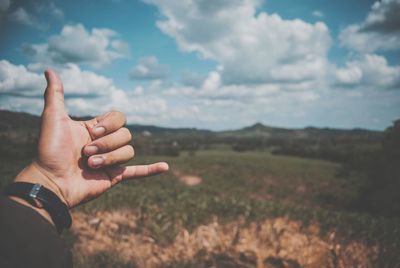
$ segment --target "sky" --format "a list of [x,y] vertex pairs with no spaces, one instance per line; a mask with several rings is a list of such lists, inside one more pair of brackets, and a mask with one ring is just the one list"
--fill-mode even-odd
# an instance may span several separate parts
[[64,84],[66,104],[69,114],[77,116],[96,115],[115,109],[125,113],[129,123],[175,127],[192,127],[215,130],[236,129],[259,122],[267,125],[292,128],[300,128],[309,126],[339,128],[362,128],[382,130],[391,125],[393,121],[400,118],[400,15],[400,0],[384,0],[380,1],[358,0],[319,1],[313,0],[112,0],[36,0],[0,0],[0,109],[40,114],[42,110],[45,82],[43,71],[47,68],[53,68],[59,73]]

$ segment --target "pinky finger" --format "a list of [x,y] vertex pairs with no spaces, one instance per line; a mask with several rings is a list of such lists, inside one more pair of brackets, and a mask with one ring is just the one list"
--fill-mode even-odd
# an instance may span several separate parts
[[124,170],[122,174],[122,180],[133,179],[138,178],[155,175],[163,173],[169,170],[169,167],[167,163],[163,162],[159,162],[154,164],[144,165],[128,166],[124,167]]

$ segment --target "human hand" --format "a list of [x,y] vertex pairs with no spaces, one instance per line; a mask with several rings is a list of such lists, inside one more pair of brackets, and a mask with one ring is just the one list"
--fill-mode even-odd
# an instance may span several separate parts
[[168,164],[163,162],[147,165],[125,166],[119,165],[132,159],[134,155],[133,147],[128,145],[132,137],[128,129],[123,127],[126,120],[122,113],[113,111],[87,121],[75,121],[70,118],[64,108],[64,92],[62,82],[56,73],[51,70],[46,70],[45,74],[47,82],[47,86],[45,94],[45,103],[42,118],[37,158],[16,177],[15,181],[24,182],[39,183],[53,191],[70,208],[74,207],[103,193],[122,180],[133,179],[162,173],[168,171]]

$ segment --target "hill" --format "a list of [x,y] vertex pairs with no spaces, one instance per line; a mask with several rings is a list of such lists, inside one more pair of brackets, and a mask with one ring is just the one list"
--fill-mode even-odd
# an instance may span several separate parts
[[37,116],[26,113],[9,111],[5,110],[0,110],[0,131],[3,132],[12,129],[34,128],[38,127],[40,123],[40,118]]
[[[189,135],[202,136],[233,137],[241,138],[256,137],[268,138],[305,139],[320,139],[335,138],[358,139],[367,139],[380,140],[384,132],[361,129],[342,129],[324,128],[308,127],[301,129],[294,129],[266,126],[260,123],[254,125],[235,130],[223,131],[215,131],[193,128],[174,128],[162,127],[151,125],[130,124],[126,126],[133,132],[137,134],[158,135]],[[10,132],[19,130],[24,132],[29,129],[37,129],[40,124],[40,117],[25,113],[0,110],[0,135],[7,136],[6,134]],[[72,117],[75,119],[86,119],[90,117]]]
[[247,137],[254,137],[256,136],[268,138],[278,138],[301,139],[312,138],[310,139],[333,138],[348,138],[361,139],[359,138],[368,139],[381,139],[384,132],[364,129],[346,129],[324,128],[308,127],[301,129],[294,129],[266,126],[260,123],[255,124],[238,130],[224,131],[219,133],[226,136]]

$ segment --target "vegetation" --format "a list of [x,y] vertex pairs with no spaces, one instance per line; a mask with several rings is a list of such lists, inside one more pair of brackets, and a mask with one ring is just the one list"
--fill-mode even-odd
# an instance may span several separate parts
[[388,128],[385,132],[381,149],[369,153],[359,158],[357,162],[353,163],[354,171],[365,175],[365,180],[359,198],[354,205],[355,209],[368,211],[373,214],[391,216],[400,215],[400,195],[397,193],[400,188],[400,167],[399,163],[400,157],[400,121],[396,121],[393,126]]
[[[138,218],[136,231],[151,236],[159,245],[169,245],[182,227],[191,230],[202,224],[208,223],[214,217],[227,222],[242,219],[249,223],[282,216],[308,224],[317,222],[321,227],[321,235],[334,230],[342,240],[356,240],[369,245],[379,245],[380,251],[377,267],[394,267],[400,260],[398,254],[400,247],[400,200],[397,192],[400,187],[400,128],[398,122],[384,133],[356,130],[350,131],[306,129],[293,131],[269,128],[258,125],[235,132],[216,133],[207,131],[162,129],[153,127],[152,132],[143,126],[135,126],[135,146],[138,157],[131,163],[143,163],[164,160],[170,163],[171,171],[166,175],[135,181],[124,182],[95,201],[76,209],[84,213],[121,208],[134,209]],[[12,120],[5,120],[0,117],[2,126],[0,130],[1,139],[0,148],[0,188],[9,182],[34,154],[38,122],[18,129]],[[113,265],[119,267],[133,267],[104,253],[90,259],[79,255],[78,263]],[[202,182],[194,186],[188,186],[181,180],[185,174],[200,177]],[[183,267],[193,264],[178,264]],[[29,131],[30,138],[24,139]],[[73,241],[73,233],[68,236]]]

